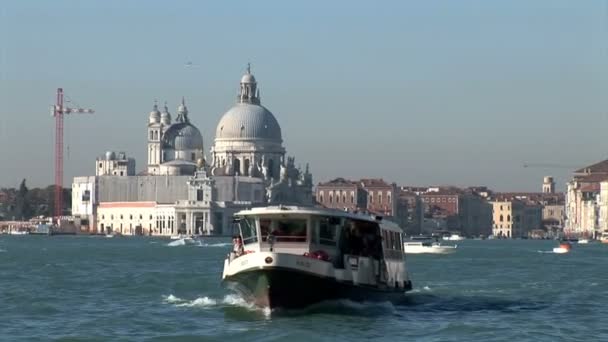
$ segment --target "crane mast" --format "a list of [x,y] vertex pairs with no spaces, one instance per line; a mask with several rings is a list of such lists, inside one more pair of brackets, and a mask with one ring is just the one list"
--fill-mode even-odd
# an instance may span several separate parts
[[57,88],[56,103],[53,107],[52,115],[55,117],[55,175],[54,212],[54,221],[59,228],[62,214],[63,214],[63,146],[64,124],[64,115],[72,113],[94,113],[94,110],[90,109],[76,108],[69,108],[64,106],[64,95],[63,88]]

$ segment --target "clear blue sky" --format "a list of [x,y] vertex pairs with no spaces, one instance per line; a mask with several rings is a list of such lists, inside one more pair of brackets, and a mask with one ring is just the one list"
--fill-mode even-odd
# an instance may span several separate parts
[[521,163],[533,161],[579,166],[608,158],[608,1],[484,1],[215,1],[0,1],[0,186],[16,186],[25,176],[32,187],[53,183],[54,122],[49,112],[57,87],[64,87],[66,94],[80,106],[95,108],[95,115],[66,118],[65,184],[70,184],[73,176],[94,174],[94,158],[107,150],[121,150],[136,158],[139,170],[145,166],[146,121],[154,99],[168,102],[173,114],[182,95],[186,97],[193,123],[203,132],[206,153],[212,145],[217,121],[234,102],[237,85],[248,61],[252,63],[262,94],[262,103],[274,113],[282,127],[285,147],[298,163],[310,162],[316,183],[339,176],[351,178],[380,177],[405,185],[486,185],[498,190],[538,190],[544,174],[554,175],[561,189],[573,168],[525,169]]

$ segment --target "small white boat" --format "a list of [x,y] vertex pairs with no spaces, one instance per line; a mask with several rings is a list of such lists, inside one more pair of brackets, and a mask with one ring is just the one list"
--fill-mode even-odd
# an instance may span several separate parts
[[553,253],[560,254],[564,254],[569,252],[571,248],[571,247],[570,243],[566,242],[562,242],[558,247],[553,248]]
[[28,235],[29,233],[29,231],[12,230],[9,234],[12,235]]
[[449,236],[445,236],[444,235],[443,240],[452,241],[457,241],[464,240],[464,237],[463,237],[458,234],[453,234]]
[[587,239],[579,239],[577,243],[580,244],[588,244],[589,242],[589,240]]
[[105,237],[108,238],[112,238],[116,235],[112,234],[106,234]]
[[404,244],[404,252],[407,254],[426,254],[424,253],[433,254],[449,254],[455,252],[457,248],[457,245],[442,245],[441,243],[428,241],[405,241]]
[[608,231],[603,231],[605,232],[602,232],[599,239],[601,243],[608,244]]

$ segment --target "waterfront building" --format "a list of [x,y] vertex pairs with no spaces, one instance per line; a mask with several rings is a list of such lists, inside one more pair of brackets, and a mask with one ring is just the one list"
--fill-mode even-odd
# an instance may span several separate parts
[[232,213],[243,209],[270,204],[284,204],[309,205],[313,204],[312,177],[307,164],[304,170],[295,166],[295,158],[286,156],[279,124],[273,114],[261,105],[260,94],[255,78],[248,67],[247,72],[241,79],[237,103],[224,114],[219,121],[209,163],[204,159],[202,134],[190,121],[189,112],[183,99],[177,110],[177,118],[173,122],[166,104],[162,114],[155,105],[147,120],[147,148],[148,162],[145,170],[135,175],[114,166],[115,155],[108,155],[101,162],[103,171],[95,176],[77,177],[73,180],[72,205],[73,214],[84,230],[100,233],[119,232],[123,234],[168,235],[177,233],[219,235],[232,234]]
[[348,210],[352,211],[357,210],[365,210],[371,213],[381,215],[393,221],[398,224],[403,228],[407,221],[407,201],[399,201],[400,190],[395,183],[390,184],[382,179],[363,179],[356,181],[352,181],[338,178],[331,181],[323,183],[318,183],[316,191],[316,197],[317,203],[325,207]]
[[493,224],[492,234],[497,237],[502,238],[519,238],[528,237],[531,232],[542,228],[542,206],[535,202],[527,199],[521,199],[511,195],[499,194],[491,199]]
[[602,215],[607,210],[604,206],[606,205],[606,200],[602,195],[602,183],[608,182],[608,160],[605,160],[574,171],[573,178],[567,183],[566,202],[566,219],[564,233],[568,235],[573,235],[589,237],[597,237],[604,229],[602,226],[606,220]]
[[465,189],[461,189],[454,187],[428,187],[426,191],[420,192],[421,201],[424,206],[424,221],[425,233],[433,233],[429,230],[436,230],[453,231],[465,236],[486,236],[491,234],[492,222],[491,218],[492,212],[491,207],[485,198],[472,188]]
[[116,153],[112,151],[109,151],[104,154],[106,155],[96,158],[96,176],[104,176],[108,175],[117,176],[135,176],[135,159],[127,157],[125,152]]
[[342,209],[352,211],[363,210],[367,210],[367,204],[368,194],[359,181],[353,181],[342,178],[336,178],[336,179],[326,182],[319,183],[316,188],[316,199],[317,203],[326,208]]

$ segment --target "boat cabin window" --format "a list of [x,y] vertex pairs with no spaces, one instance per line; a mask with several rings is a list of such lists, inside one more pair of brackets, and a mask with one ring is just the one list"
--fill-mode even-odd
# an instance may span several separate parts
[[251,218],[244,217],[239,220],[239,225],[244,245],[257,242],[258,241],[255,224],[255,219]]
[[279,219],[274,222],[275,224],[271,232],[275,237],[275,241],[280,242],[305,242],[307,235],[307,219]]
[[304,218],[300,219],[288,218],[290,219],[277,217],[275,218],[260,218],[260,232],[262,237],[262,241],[267,241],[270,234],[272,234],[275,242],[307,242],[307,219]]
[[384,254],[385,258],[394,259],[401,259],[403,255],[403,243],[401,239],[401,235],[397,232],[387,230],[383,230],[382,234],[384,242],[384,250],[385,248]]
[[382,259],[382,239],[380,233],[380,229],[377,223],[361,220],[346,219],[343,225],[338,246],[342,254],[358,255],[378,259]]
[[319,243],[323,245],[336,246],[338,241],[337,234],[340,228],[342,222],[340,218],[334,217],[319,217]]

